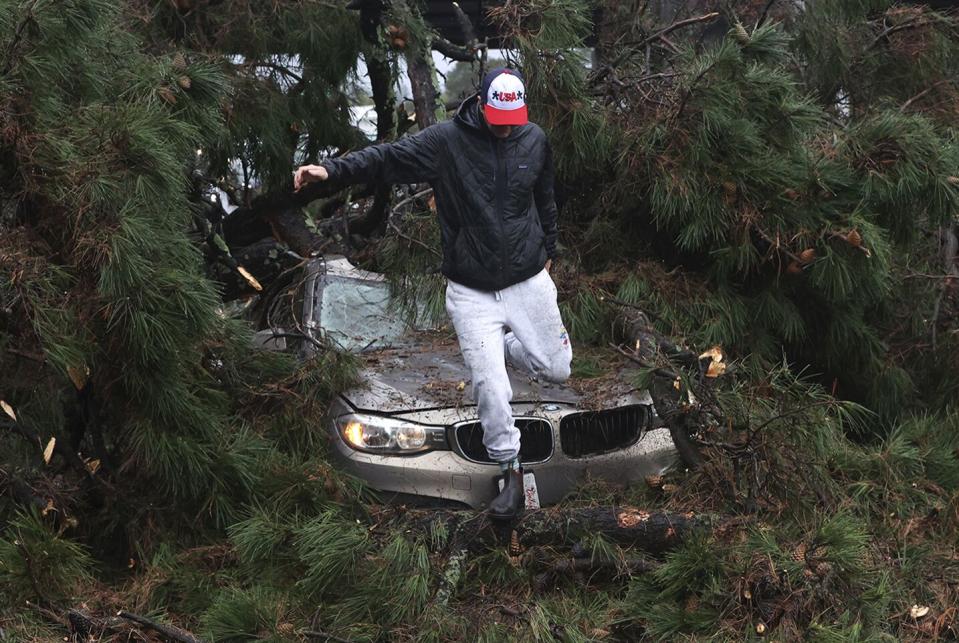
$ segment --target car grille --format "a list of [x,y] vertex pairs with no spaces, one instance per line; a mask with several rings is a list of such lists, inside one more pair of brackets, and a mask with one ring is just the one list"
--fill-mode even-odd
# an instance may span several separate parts
[[650,420],[650,411],[648,405],[630,405],[613,409],[569,414],[562,418],[560,425],[560,441],[563,452],[568,457],[577,458],[605,453],[629,447],[637,442]]
[[[523,463],[533,464],[547,461],[552,454],[553,448],[553,439],[552,428],[549,422],[543,419],[535,418],[516,418],[515,423],[521,434],[520,459]],[[454,434],[461,451],[468,459],[483,463],[492,463],[482,442],[483,432],[480,422],[476,421],[458,425],[454,429]]]

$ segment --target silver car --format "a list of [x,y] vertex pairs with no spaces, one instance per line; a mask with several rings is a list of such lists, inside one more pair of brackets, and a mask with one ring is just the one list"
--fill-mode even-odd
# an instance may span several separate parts
[[[497,494],[498,466],[489,459],[482,443],[482,430],[470,392],[469,376],[453,332],[408,329],[391,305],[390,287],[382,275],[357,269],[343,257],[328,257],[310,264],[304,313],[306,328],[345,349],[359,352],[362,362],[359,386],[342,392],[332,405],[328,425],[331,450],[340,466],[381,492],[384,498],[482,508]],[[628,369],[597,390],[585,391],[572,380],[569,386],[540,382],[509,368],[513,397],[512,406],[521,437],[521,459],[526,472],[527,506],[558,502],[588,476],[626,484],[663,472],[676,461],[676,451],[668,431],[660,425],[648,393],[631,388]]]

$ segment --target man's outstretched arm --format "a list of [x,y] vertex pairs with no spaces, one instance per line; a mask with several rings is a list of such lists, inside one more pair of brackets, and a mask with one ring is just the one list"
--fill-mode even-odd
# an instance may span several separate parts
[[324,160],[321,164],[300,166],[294,173],[294,187],[297,191],[305,184],[318,181],[329,180],[344,184],[367,183],[414,183],[432,181],[436,175],[437,144],[438,133],[434,126],[392,143],[373,145],[337,158]]

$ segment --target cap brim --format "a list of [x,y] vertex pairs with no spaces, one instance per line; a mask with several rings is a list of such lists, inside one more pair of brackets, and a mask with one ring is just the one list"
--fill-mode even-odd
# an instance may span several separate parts
[[519,108],[511,110],[506,110],[498,109],[486,103],[484,110],[487,122],[492,125],[511,125],[516,126],[528,123],[528,111],[525,105]]

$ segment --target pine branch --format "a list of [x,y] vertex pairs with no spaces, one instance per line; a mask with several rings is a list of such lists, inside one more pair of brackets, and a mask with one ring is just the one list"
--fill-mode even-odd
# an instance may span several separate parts
[[900,113],[905,113],[912,104],[927,95],[936,88],[944,84],[950,84],[953,79],[943,79],[932,84],[932,85],[905,101],[900,108]]
[[432,192],[432,187],[413,194],[409,197],[398,202],[391,210],[387,220],[388,227],[394,231],[399,236],[412,244],[416,244],[425,249],[437,257],[442,258],[441,253],[418,239],[413,238],[405,234],[394,221],[394,216],[402,206],[406,205]]
[[40,1],[41,0],[33,0],[26,8],[26,15],[17,28],[13,38],[8,46],[6,54],[6,63],[2,71],[0,71],[0,76],[8,74],[12,70],[14,62],[14,56],[23,36],[23,32],[31,22],[37,23],[33,13]]
[[169,626],[161,624],[136,614],[124,611],[120,611],[117,615],[121,618],[129,620],[136,623],[165,637],[181,643],[204,643],[203,640],[196,637],[189,632],[173,626]]
[[917,18],[900,24],[887,27],[874,38],[870,45],[866,47],[866,52],[872,49],[889,36],[897,32],[936,24],[932,21]]
[[757,29],[765,23],[767,17],[770,10],[777,0],[768,0],[761,13],[757,21],[756,26]]
[[432,39],[431,44],[431,48],[439,52],[450,59],[461,62],[475,62],[477,49],[470,47],[457,45],[441,37],[437,36]]
[[461,30],[464,41],[467,47],[474,49],[478,49],[480,45],[478,41],[474,27],[470,19],[457,2],[453,0],[452,6]]
[[599,83],[615,69],[624,63],[641,49],[657,40],[663,40],[675,51],[676,45],[664,38],[670,33],[678,29],[695,24],[712,21],[720,15],[717,11],[704,15],[679,21],[672,24],[640,40],[627,42],[623,45],[633,48],[622,53],[611,63],[598,72],[588,83],[592,85]]
[[318,639],[324,643],[353,643],[351,640],[342,638],[328,633],[316,630],[309,630],[302,633],[309,638]]

